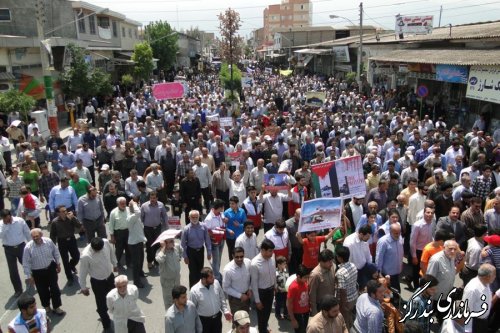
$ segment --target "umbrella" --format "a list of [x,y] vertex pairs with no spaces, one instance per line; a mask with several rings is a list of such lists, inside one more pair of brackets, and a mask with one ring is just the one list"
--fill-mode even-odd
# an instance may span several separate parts
[[163,232],[162,233],[154,242],[152,245],[154,245],[161,242],[162,241],[175,238],[180,234],[182,230],[170,229]]

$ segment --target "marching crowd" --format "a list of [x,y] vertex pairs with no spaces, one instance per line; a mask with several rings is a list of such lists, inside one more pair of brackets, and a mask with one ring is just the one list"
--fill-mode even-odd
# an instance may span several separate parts
[[[94,294],[98,314],[106,332],[145,332],[145,316],[138,302],[138,289],[144,288],[147,276],[142,267],[159,271],[165,310],[165,333],[221,333],[223,319],[233,322],[233,332],[268,332],[268,322],[273,310],[277,320],[289,320],[295,332],[432,332],[496,332],[500,325],[500,130],[493,127],[490,119],[481,114],[470,130],[414,111],[408,97],[397,90],[361,88],[336,79],[305,75],[277,76],[257,69],[253,74],[253,86],[244,88],[240,103],[227,101],[215,75],[192,75],[187,82],[188,94],[179,100],[156,101],[146,87],[136,94],[118,95],[103,106],[94,98],[76,112],[88,118],[88,122],[80,121],[64,142],[55,131],[44,140],[34,119],[24,128],[0,122],[2,154],[0,236],[20,313],[9,323],[8,332],[48,331],[51,315],[64,315],[57,276],[63,269],[69,284],[78,283],[84,296]],[[345,200],[341,225],[333,230],[298,233],[302,202],[315,198],[311,165],[352,156],[360,156],[366,181],[366,195]],[[285,173],[289,190],[279,191],[265,186],[263,175]],[[35,285],[42,308],[37,309],[36,299],[24,290],[17,264],[21,263],[27,286]],[[308,91],[325,92],[327,97],[321,107],[307,105]],[[401,284],[415,293],[402,313]],[[189,268],[189,288],[181,285],[180,273],[183,262]],[[250,327],[250,313],[257,312],[257,328]],[[45,233],[41,228],[41,214],[48,220]],[[221,266],[225,246],[230,262]],[[232,124],[221,125],[221,118],[232,118]],[[134,278],[131,284],[123,273],[129,271]],[[10,201],[10,209],[5,209],[3,196]],[[77,239],[88,244],[80,251]]]

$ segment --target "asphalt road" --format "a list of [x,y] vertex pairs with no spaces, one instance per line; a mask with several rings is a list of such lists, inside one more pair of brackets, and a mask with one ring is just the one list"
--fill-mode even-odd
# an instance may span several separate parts
[[[62,271],[59,275],[59,284],[62,294],[62,309],[66,311],[66,315],[62,317],[51,315],[53,332],[58,333],[66,332],[79,333],[102,333],[102,326],[97,316],[94,296],[91,291],[90,296],[87,297],[79,293],[79,286],[76,282],[73,286],[68,286],[65,274]],[[164,332],[164,318],[165,312],[163,304],[162,293],[157,268],[149,271],[145,263],[144,271],[150,275],[144,280],[146,287],[139,290],[140,297],[139,306],[144,312],[146,316],[146,332]],[[7,324],[17,315],[18,311],[8,274],[4,251],[0,251],[0,294],[0,306],[4,306],[0,311],[0,327],[7,333]],[[269,325],[272,332],[294,332],[288,320],[279,321],[271,314]],[[181,263],[181,284],[188,286],[188,269],[186,264]],[[227,247],[225,247],[222,261],[221,270],[228,261]],[[42,226],[45,236],[48,236],[46,219],[42,216]],[[223,332],[228,332],[231,328],[231,323],[223,321]],[[404,288],[402,292],[403,299],[410,299],[411,293]],[[256,327],[257,323],[256,313],[251,312],[252,326]],[[28,291],[34,295],[39,305],[39,299],[34,289]],[[85,246],[84,242],[79,242],[80,251]],[[132,280],[131,272],[123,272]],[[19,271],[23,279],[22,268],[19,264]],[[263,236],[262,231],[259,236],[259,243]],[[210,266],[209,262],[205,258],[205,265]]]

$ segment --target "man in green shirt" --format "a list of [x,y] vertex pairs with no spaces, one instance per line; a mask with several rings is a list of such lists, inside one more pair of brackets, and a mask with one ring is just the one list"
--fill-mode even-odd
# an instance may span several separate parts
[[36,171],[32,170],[30,164],[24,162],[23,167],[23,171],[20,172],[19,175],[23,179],[25,184],[30,186],[31,190],[31,193],[37,197],[39,196],[39,186],[38,182],[39,178],[39,173]]
[[77,196],[79,198],[86,194],[87,194],[87,190],[90,185],[91,185],[86,179],[82,178],[79,177],[77,173],[72,172],[70,175],[71,179],[69,183],[72,188],[74,189]]

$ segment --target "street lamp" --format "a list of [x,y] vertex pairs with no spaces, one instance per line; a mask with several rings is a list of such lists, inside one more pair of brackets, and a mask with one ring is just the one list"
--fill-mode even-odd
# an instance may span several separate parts
[[[357,56],[357,61],[356,80],[358,83],[359,88],[361,88],[361,81],[360,77],[361,73],[362,53],[363,45],[363,24],[362,20],[363,16],[363,5],[364,4],[360,3],[360,14],[359,35],[359,42]],[[352,24],[354,26],[356,26],[351,20],[345,17],[336,15],[329,15],[330,19],[341,18],[346,20]]]

